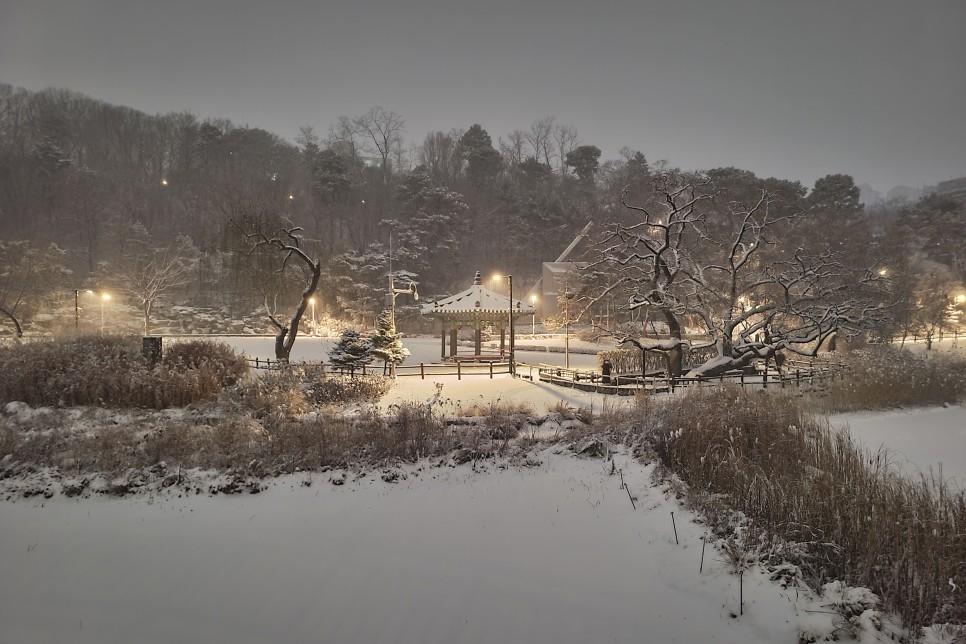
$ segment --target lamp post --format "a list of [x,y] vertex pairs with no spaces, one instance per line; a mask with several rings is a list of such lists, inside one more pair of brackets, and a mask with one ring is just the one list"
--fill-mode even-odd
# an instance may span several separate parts
[[79,296],[80,292],[84,292],[90,294],[93,292],[86,289],[74,289],[75,299],[75,333],[79,332]]
[[532,335],[535,336],[535,306],[537,297],[534,293],[530,298],[531,302],[531,306],[533,310],[532,315]]
[[[398,289],[394,286],[394,280],[392,268],[392,229],[391,227],[389,237],[388,269],[389,284],[390,306],[392,328],[392,332],[395,333],[395,299],[397,295],[409,293],[413,296],[414,301],[418,301],[418,293],[415,282],[410,281],[406,288]],[[391,377],[396,378],[396,367],[395,363],[390,363],[390,369]]]
[[570,326],[569,311],[570,301],[573,296],[565,286],[565,291],[564,295],[565,301],[565,368],[569,369],[569,334]]
[[511,376],[515,376],[514,334],[513,296],[512,275],[508,275],[509,311],[509,331],[510,335],[509,344],[509,368]]
[[311,307],[312,313],[313,335],[318,335],[318,329],[316,319],[316,299],[313,295],[309,300]]
[[104,306],[106,302],[110,300],[111,298],[110,294],[104,292],[101,297],[101,322],[100,335],[104,336],[105,324],[105,310]]
[[[390,301],[390,305],[392,325],[392,330],[395,334],[395,299],[398,294],[411,294],[416,302],[419,299],[418,292],[415,282],[410,281],[408,287],[399,289],[394,286],[394,281],[392,273],[390,271],[389,279]],[[390,367],[391,377],[395,378],[396,374],[396,367],[395,363],[390,363]]]

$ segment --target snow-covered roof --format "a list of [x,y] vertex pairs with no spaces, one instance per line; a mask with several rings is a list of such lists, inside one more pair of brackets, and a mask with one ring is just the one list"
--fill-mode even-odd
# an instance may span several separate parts
[[[423,305],[421,311],[423,315],[444,314],[463,314],[472,313],[483,314],[499,312],[506,313],[511,302],[506,294],[497,293],[483,286],[481,273],[477,271],[474,283],[471,287],[459,293]],[[516,313],[522,315],[532,315],[535,311],[534,307],[517,299],[513,299],[513,308]]]

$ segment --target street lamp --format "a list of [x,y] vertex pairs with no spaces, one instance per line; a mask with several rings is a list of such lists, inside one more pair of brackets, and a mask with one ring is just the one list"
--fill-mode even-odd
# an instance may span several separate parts
[[103,337],[105,328],[105,322],[104,307],[105,303],[111,299],[110,293],[103,293],[101,297],[101,324],[100,333]]
[[512,279],[512,275],[507,276],[508,283],[509,305],[509,331],[510,335],[509,346],[509,368],[511,376],[515,375],[514,333],[513,297]]
[[565,291],[564,295],[565,301],[565,368],[569,369],[569,335],[570,327],[569,310],[570,302],[574,295],[565,287]]
[[84,289],[74,289],[75,299],[75,333],[79,331],[79,296],[80,292],[84,292],[90,294],[94,293],[90,290]]
[[531,302],[531,306],[533,310],[532,315],[532,335],[535,336],[535,308],[537,297],[535,294],[532,294],[530,298]]
[[[390,301],[392,327],[395,334],[395,299],[398,294],[412,294],[414,301],[418,301],[419,296],[415,282],[410,281],[406,288],[396,288],[394,285],[394,278],[390,270],[389,279]],[[395,363],[390,363],[390,367],[391,377],[395,378],[396,372]]]
[[313,335],[318,335],[318,329],[316,321],[316,299],[314,296],[309,299],[312,311]]

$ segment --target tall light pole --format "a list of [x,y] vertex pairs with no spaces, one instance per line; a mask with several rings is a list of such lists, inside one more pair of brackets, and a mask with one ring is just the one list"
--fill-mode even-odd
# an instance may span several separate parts
[[510,332],[509,349],[510,364],[509,368],[511,376],[515,375],[514,334],[513,296],[512,275],[508,275],[509,311],[509,334]]
[[313,335],[318,335],[318,329],[316,319],[316,299],[314,296],[309,299],[312,311]]
[[[388,262],[390,305],[392,328],[392,332],[395,333],[395,299],[398,294],[412,294],[414,301],[418,301],[418,291],[415,283],[410,281],[407,287],[402,289],[397,289],[394,285],[394,278],[392,268],[392,229],[390,229]],[[390,369],[391,377],[395,378],[396,374],[396,367],[395,363],[390,363]]]
[[105,311],[104,307],[105,303],[111,299],[111,295],[107,293],[103,293],[101,297],[101,322],[100,335],[104,336],[105,324]]
[[565,300],[565,368],[569,369],[569,334],[570,326],[569,311],[570,301],[573,296],[565,286],[565,292],[564,296]]
[[83,289],[74,289],[75,299],[75,333],[79,332],[79,296],[80,292],[84,292],[90,294],[93,292],[91,290]]
[[531,306],[533,310],[532,315],[532,335],[535,336],[535,306],[537,297],[534,293],[530,298],[531,302]]

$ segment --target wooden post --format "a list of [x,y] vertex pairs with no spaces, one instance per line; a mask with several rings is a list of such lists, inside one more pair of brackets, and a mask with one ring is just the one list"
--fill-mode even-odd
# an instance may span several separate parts
[[461,380],[461,363],[458,359],[456,362],[457,366],[457,372],[458,380]]
[[489,362],[489,371],[490,379],[493,379],[494,375],[493,366],[493,362]]
[[425,378],[425,365],[422,361],[420,364],[420,369],[421,379],[424,380]]

